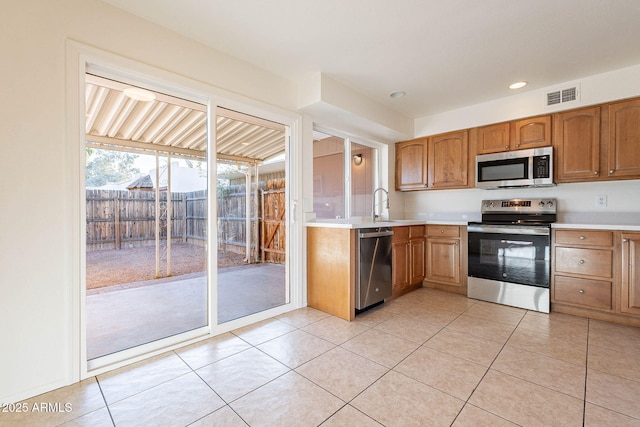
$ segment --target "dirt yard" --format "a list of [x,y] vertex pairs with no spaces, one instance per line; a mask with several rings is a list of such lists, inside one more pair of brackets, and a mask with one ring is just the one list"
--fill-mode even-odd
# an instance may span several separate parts
[[[123,249],[119,250],[100,250],[87,252],[86,271],[87,289],[94,289],[121,284],[155,279],[155,246],[147,247]],[[205,258],[205,249],[194,245],[186,244],[173,244],[171,260],[172,276],[176,276],[204,271],[206,267]],[[235,266],[243,264],[244,255],[231,252],[224,253],[218,250],[218,268]],[[161,277],[166,277],[166,256],[162,256],[160,265]]]

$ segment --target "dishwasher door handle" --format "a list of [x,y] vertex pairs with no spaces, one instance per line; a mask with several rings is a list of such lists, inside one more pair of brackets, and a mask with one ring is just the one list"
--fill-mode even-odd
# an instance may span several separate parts
[[391,236],[393,235],[393,231],[381,231],[379,232],[378,232],[359,233],[359,237],[362,238],[374,238],[378,237]]

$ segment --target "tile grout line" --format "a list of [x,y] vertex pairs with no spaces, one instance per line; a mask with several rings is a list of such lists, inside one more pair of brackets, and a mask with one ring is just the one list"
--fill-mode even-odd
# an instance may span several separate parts
[[586,345],[585,364],[585,374],[583,400],[583,418],[582,416],[583,425],[584,427],[586,420],[586,403],[588,375],[588,368],[589,356],[588,358],[589,350],[589,342],[591,326],[591,319],[587,317],[587,341]]
[[[526,315],[530,311],[527,310],[517,324],[513,329],[509,336],[505,341],[500,349],[487,368],[485,372],[469,395],[464,404],[452,422],[452,425],[460,415],[462,411],[467,404],[475,406],[469,402],[471,398],[487,375],[491,369],[491,368],[506,346],[508,342],[511,338],[519,326]],[[505,418],[499,415],[489,411],[483,408],[478,408],[500,418],[516,424],[518,424],[513,421]]]
[[99,380],[97,376],[94,377],[98,386],[104,402],[105,402],[105,406],[107,410],[113,426],[117,426],[116,425],[115,421],[111,412],[111,410],[105,396],[101,385]]
[[[427,339],[414,350],[409,353],[408,355],[403,358],[391,368],[381,365],[387,369],[387,371],[368,386],[354,396],[347,404],[351,406],[350,403],[358,397],[392,371],[395,373],[399,374],[425,385],[425,386],[433,388],[446,394],[451,395],[440,390],[423,383],[413,378],[407,376],[401,373],[394,370],[396,367],[419,349],[427,342],[447,327],[451,323],[463,314],[463,313],[470,308],[470,307],[457,315],[443,326],[437,332]],[[380,365],[379,363],[360,355],[340,346],[343,349],[364,358]],[[360,412],[357,407],[353,407]],[[398,313],[394,313],[395,316]],[[370,327],[371,330],[374,327]],[[364,414],[368,416],[365,412]],[[377,422],[379,420],[374,420]],[[476,304],[474,303],[472,306]],[[390,334],[394,336],[396,335]]]

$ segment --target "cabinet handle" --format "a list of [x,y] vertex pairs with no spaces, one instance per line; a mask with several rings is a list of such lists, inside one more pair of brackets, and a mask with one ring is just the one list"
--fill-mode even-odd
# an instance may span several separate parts
[[585,260],[581,260],[580,259],[579,264],[585,264]]
[[581,289],[577,292],[580,294],[584,294],[586,292],[582,289]]
[[594,171],[594,175],[598,175],[599,173],[599,171]]
[[581,240],[585,240],[585,236],[582,236],[582,235],[578,238]]
[[612,174],[616,171],[612,169],[610,171],[609,169],[609,174]]

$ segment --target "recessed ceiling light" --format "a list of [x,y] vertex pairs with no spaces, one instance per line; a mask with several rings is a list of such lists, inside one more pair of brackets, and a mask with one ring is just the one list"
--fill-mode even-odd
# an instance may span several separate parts
[[141,88],[135,87],[124,88],[123,92],[126,96],[132,99],[145,102],[151,101],[156,99],[156,95],[152,92]]
[[510,89],[518,89],[523,87],[527,85],[527,82],[525,81],[522,81],[514,83],[509,86]]
[[406,94],[406,92],[404,91],[395,91],[397,92],[392,92],[389,96],[392,98],[400,98],[405,96]]

